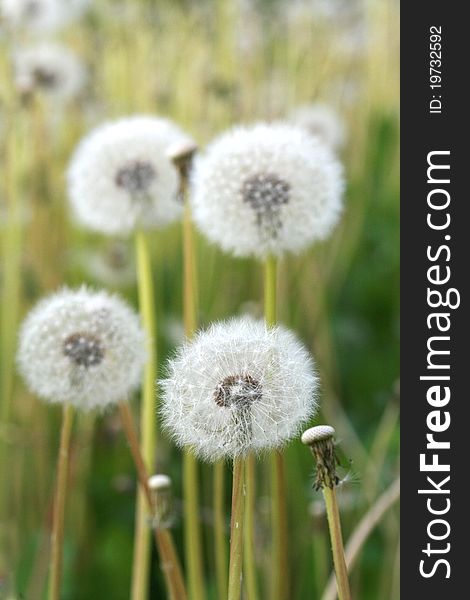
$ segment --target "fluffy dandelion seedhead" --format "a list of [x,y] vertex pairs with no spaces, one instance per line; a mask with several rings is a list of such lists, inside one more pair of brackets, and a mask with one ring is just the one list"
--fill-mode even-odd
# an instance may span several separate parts
[[86,83],[87,75],[86,70],[82,62],[71,50],[58,44],[42,43],[35,46],[28,47],[17,51],[14,58],[15,83],[20,92],[27,94],[37,91],[53,98],[65,101],[78,97]]
[[17,361],[20,370],[27,384],[32,391],[45,400],[53,403],[68,402],[82,409],[103,408],[110,404],[126,399],[131,391],[137,388],[145,359],[145,339],[137,316],[122,300],[105,292],[93,292],[82,286],[78,291],[65,289],[39,302],[26,318],[21,328]]
[[168,120],[141,116],[123,119],[105,124],[90,133],[79,145],[71,162],[68,175],[69,197],[77,220],[83,225],[93,230],[108,234],[127,234],[137,228],[157,228],[165,226],[178,218],[183,210],[178,197],[178,172],[167,155],[169,145],[188,139],[181,130]]
[[264,322],[247,317],[242,317],[214,325],[185,344],[169,364],[168,378],[162,382],[163,391],[162,412],[165,425],[179,446],[190,446],[197,455],[209,460],[227,457],[231,458],[280,446],[297,433],[302,424],[310,418],[316,409],[316,396],[318,381],[314,373],[312,358],[291,332],[280,326],[268,328]]
[[39,34],[44,34],[53,32],[65,26],[80,16],[85,10],[89,4],[89,0],[0,0],[0,17],[8,28],[14,30],[26,30],[32,33]]
[[250,128],[235,128],[212,143],[205,156],[197,161],[193,181],[193,211],[196,222],[209,239],[218,244],[225,250],[239,256],[253,255],[263,257],[272,254],[280,255],[287,251],[300,251],[316,240],[327,236],[339,218],[343,185],[341,166],[325,144],[298,128],[283,124],[270,125],[260,124]]
[[346,127],[344,122],[338,114],[328,105],[318,103],[299,107],[290,114],[290,121],[294,124],[304,129],[312,135],[316,136],[333,150],[339,150],[343,147],[346,140]]

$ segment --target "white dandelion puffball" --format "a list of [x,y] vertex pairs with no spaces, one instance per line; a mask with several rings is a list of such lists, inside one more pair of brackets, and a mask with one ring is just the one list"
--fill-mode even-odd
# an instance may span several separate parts
[[14,57],[14,77],[17,88],[22,92],[28,93],[37,91],[54,99],[66,101],[76,98],[83,92],[87,79],[87,71],[81,59],[68,48],[58,44],[42,43],[37,45],[24,48],[17,51]]
[[298,252],[316,240],[325,238],[339,219],[343,186],[341,165],[328,147],[299,128],[284,124],[259,124],[249,128],[236,128],[218,138],[209,147],[205,156],[196,161],[192,199],[194,219],[203,233],[226,251],[238,256],[254,255],[263,258],[270,254],[280,255],[287,251]]
[[312,135],[318,137],[333,150],[339,150],[344,146],[346,139],[346,127],[342,118],[328,105],[321,103],[316,103],[311,105],[307,105],[299,107],[292,112],[289,119],[293,124],[303,128]]
[[0,19],[5,23],[6,27],[12,30],[24,30],[34,34],[42,35],[51,33],[60,29],[80,17],[89,5],[89,0],[0,0]]
[[146,357],[145,346],[145,337],[137,316],[122,300],[103,291],[95,292],[83,287],[77,290],[64,289],[53,295],[40,301],[25,319],[20,332],[19,347],[17,358],[19,369],[29,388],[41,398],[52,403],[70,403],[81,409],[103,408],[110,404],[126,400],[131,392],[138,387]]
[[264,322],[246,316],[213,325],[182,347],[168,366],[168,377],[162,382],[163,396],[161,409],[165,426],[179,446],[187,446],[204,459],[215,460],[225,457],[233,458],[255,452],[279,447],[298,433],[299,429],[315,412],[318,382],[310,355],[291,332],[280,326],[268,328]]
[[69,197],[76,220],[90,229],[110,235],[127,234],[140,227],[148,229],[164,227],[179,218],[182,213],[183,206],[179,197],[179,174],[166,153],[172,144],[189,139],[175,124],[165,119],[142,116],[135,116],[104,124],[93,131],[80,143],[71,161],[68,174]]

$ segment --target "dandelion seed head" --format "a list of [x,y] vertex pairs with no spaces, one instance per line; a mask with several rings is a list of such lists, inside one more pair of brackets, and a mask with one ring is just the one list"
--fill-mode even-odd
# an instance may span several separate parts
[[89,0],[0,0],[0,16],[8,29],[13,30],[22,30],[39,35],[51,33],[60,29],[81,16],[89,5]]
[[335,429],[328,425],[321,425],[310,428],[303,432],[301,439],[302,443],[306,445],[310,445],[322,440],[326,440],[334,437],[335,433]]
[[316,240],[326,238],[340,216],[343,184],[341,166],[330,150],[318,138],[314,138],[301,129],[287,124],[259,125],[236,128],[223,135],[212,143],[204,156],[196,160],[192,199],[194,218],[202,232],[226,251],[238,256],[253,255],[262,258],[270,254],[280,255],[287,251],[298,252]]
[[289,119],[293,124],[304,129],[312,135],[318,138],[332,149],[336,151],[340,150],[344,145],[346,141],[346,127],[344,122],[341,118],[328,104],[316,103],[311,105],[307,105],[299,107],[292,112]]
[[17,88],[23,93],[39,92],[52,99],[60,101],[68,101],[78,97],[85,87],[87,76],[86,68],[77,55],[69,49],[56,43],[43,42],[39,44],[19,49],[14,56],[14,75]]
[[83,287],[77,290],[65,289],[39,302],[26,318],[21,328],[17,358],[19,369],[29,388],[41,398],[52,403],[68,402],[81,409],[104,408],[110,404],[127,399],[130,393],[138,387],[145,358],[145,338],[137,316],[122,300],[105,292],[95,292]]
[[215,460],[226,457],[232,458],[281,446],[294,436],[315,411],[318,382],[310,355],[293,334],[282,326],[267,327],[264,321],[242,317],[215,324],[197,335],[192,341],[186,342],[169,363],[167,377],[162,383],[162,414],[165,427],[178,445],[190,447],[198,456],[208,460]]
[[140,227],[148,229],[163,227],[179,218],[182,212],[182,206],[178,198],[178,172],[165,152],[170,145],[188,138],[177,126],[168,120],[151,117],[139,116],[122,119],[105,124],[90,133],[79,145],[71,161],[68,174],[69,197],[75,217],[80,224],[93,230],[112,235],[127,234]]

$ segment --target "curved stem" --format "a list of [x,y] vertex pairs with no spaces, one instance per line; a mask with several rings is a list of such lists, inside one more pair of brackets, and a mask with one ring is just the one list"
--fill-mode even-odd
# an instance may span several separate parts
[[49,589],[48,596],[49,600],[60,600],[63,551],[64,526],[65,504],[66,499],[70,440],[73,421],[73,406],[64,403],[63,410],[57,472],[57,477],[55,498],[53,514],[53,520],[51,542],[51,559]]
[[[154,294],[150,255],[147,237],[144,232],[138,231],[135,238],[140,312],[144,329],[147,337],[147,360],[144,373],[140,419],[141,441],[141,453],[147,470],[152,472],[155,459],[156,435],[155,414],[154,384],[156,377],[156,326],[154,302]],[[150,551],[147,506],[140,488],[137,495],[132,586],[132,600],[146,600],[148,594],[150,559]]]
[[[156,545],[159,552],[163,572],[170,599],[173,600],[186,600],[187,595],[182,575],[182,571],[171,534],[168,530],[164,529],[155,528],[154,533]],[[123,402],[119,404],[119,412],[124,431],[135,465],[142,494],[151,515],[155,514],[156,506],[156,500],[148,485],[148,473],[139,446],[135,427],[132,415],[128,405]]]
[[233,463],[232,502],[230,548],[229,580],[228,593],[228,600],[240,600],[241,596],[242,580],[243,546],[243,522],[245,501],[244,494],[244,459],[235,459]]
[[254,456],[251,454],[246,457],[245,478],[246,495],[245,518],[245,537],[244,560],[246,594],[247,600],[258,600],[258,590],[255,555],[254,548],[254,525],[256,478],[255,467],[256,465]]
[[214,537],[215,559],[217,590],[217,597],[222,599],[227,597],[228,582],[227,577],[227,567],[228,563],[227,556],[226,528],[225,523],[225,491],[224,487],[225,479],[225,465],[224,461],[220,460],[215,463],[213,472],[214,476]]
[[[286,600],[289,588],[288,552],[287,545],[287,511],[286,507],[284,461],[281,453],[274,451],[270,454],[271,472],[271,492],[272,508],[271,512],[272,542],[272,587],[271,596],[273,600]],[[274,326],[277,321],[277,272],[278,262],[275,256],[271,255],[266,258],[264,269],[264,307],[265,319],[268,326]]]

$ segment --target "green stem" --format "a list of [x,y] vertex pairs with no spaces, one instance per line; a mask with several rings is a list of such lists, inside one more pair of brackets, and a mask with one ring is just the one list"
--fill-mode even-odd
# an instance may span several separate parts
[[244,459],[235,459],[233,465],[232,501],[230,548],[229,580],[228,593],[228,600],[240,600],[241,596],[242,580],[243,546],[243,522],[245,501],[244,494]]
[[[183,479],[186,564],[187,562],[189,595],[192,600],[205,600],[203,571],[201,534],[199,518],[199,482],[198,465],[194,456],[188,451],[183,452]],[[188,339],[193,336],[197,326],[197,315],[195,255],[194,250],[193,229],[187,195],[187,180],[183,177],[182,188],[185,204],[183,227],[183,310],[185,334]]]
[[[272,587],[271,596],[273,600],[287,600],[289,587],[288,551],[287,546],[287,525],[286,490],[283,455],[274,450],[270,455],[271,477],[271,492],[272,508],[271,512],[272,542]],[[274,326],[277,321],[277,270],[278,262],[275,256],[271,255],[266,258],[264,269],[264,300],[265,320],[268,326]]]
[[215,559],[217,590],[217,597],[222,599],[227,597],[228,582],[227,575],[227,549],[225,525],[225,488],[225,465],[224,461],[220,460],[215,463],[213,472],[214,476],[214,537]]
[[323,492],[326,508],[332,548],[333,559],[337,583],[338,595],[339,600],[351,600],[351,596],[347,570],[345,559],[339,512],[335,487],[324,486]]
[[255,465],[255,457],[251,454],[246,457],[245,484],[246,497],[245,516],[245,536],[244,559],[245,583],[246,594],[247,600],[258,600],[258,590],[255,555],[254,548],[254,525],[256,478]]
[[[142,393],[142,400],[140,418],[141,444],[141,451],[145,466],[148,472],[153,472],[154,468],[156,441],[154,385],[156,377],[156,324],[154,302],[154,293],[149,246],[146,234],[139,230],[135,236],[137,267],[139,302],[142,322],[147,338],[147,361],[145,366]],[[150,559],[150,531],[148,525],[148,510],[143,492],[139,489],[137,495],[132,584],[132,600],[146,600],[148,596]]]
[[49,600],[60,600],[63,551],[64,525],[65,503],[66,499],[70,440],[73,421],[73,410],[72,406],[68,404],[64,404],[63,411],[57,472],[57,478],[53,516],[53,520],[51,540],[51,557],[50,570],[49,591],[48,596]]

